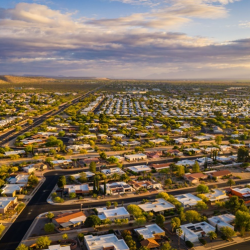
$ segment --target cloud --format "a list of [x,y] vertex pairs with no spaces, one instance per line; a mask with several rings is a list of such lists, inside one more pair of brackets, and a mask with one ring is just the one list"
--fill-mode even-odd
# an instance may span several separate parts
[[239,27],[244,28],[250,28],[250,21],[242,21],[239,23]]
[[161,10],[154,10],[150,12],[136,14],[126,17],[113,19],[91,20],[85,18],[75,19],[73,13],[65,13],[51,9],[44,5],[21,3],[10,9],[0,9],[0,73],[33,74],[50,74],[83,75],[125,77],[136,77],[145,78],[149,75],[164,75],[168,77],[189,75],[192,70],[198,76],[203,72],[221,69],[233,72],[241,67],[240,71],[249,70],[250,52],[250,40],[246,39],[217,43],[211,39],[204,37],[192,37],[180,32],[170,32],[168,27],[173,27],[190,22],[194,19],[209,13],[209,18],[213,18],[225,16],[227,12],[223,6],[214,6],[203,1],[176,0],[174,4]]

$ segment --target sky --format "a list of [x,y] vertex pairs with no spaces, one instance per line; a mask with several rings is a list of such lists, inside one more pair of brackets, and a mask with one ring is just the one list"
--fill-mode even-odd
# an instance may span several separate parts
[[57,76],[96,77],[140,79],[184,79],[227,78],[250,79],[250,0],[25,0],[0,0],[0,74]]

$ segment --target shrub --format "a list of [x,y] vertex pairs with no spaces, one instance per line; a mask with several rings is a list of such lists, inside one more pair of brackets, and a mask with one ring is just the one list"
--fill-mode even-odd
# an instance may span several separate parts
[[207,241],[201,238],[199,240],[202,245],[206,245],[207,242],[205,242]]
[[191,248],[195,245],[191,242],[189,241],[187,241],[185,242],[187,247],[190,248]]

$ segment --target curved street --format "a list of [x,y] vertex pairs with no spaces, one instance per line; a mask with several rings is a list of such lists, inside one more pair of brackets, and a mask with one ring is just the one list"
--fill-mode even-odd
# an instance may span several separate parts
[[[44,213],[50,211],[55,211],[75,209],[80,208],[80,204],[66,205],[51,205],[47,203],[47,199],[50,194],[55,186],[60,175],[78,173],[80,170],[74,170],[70,171],[58,171],[48,172],[44,175],[46,179],[44,183],[41,186],[21,213],[16,220],[2,238],[0,242],[0,250],[15,250],[18,245],[21,241],[31,225],[33,221],[39,214]],[[154,198],[156,194],[152,195],[146,194],[144,196],[129,198],[124,197],[120,201],[128,202],[132,202],[139,201],[145,198]],[[88,202],[83,202],[82,208],[95,207],[106,205],[106,201],[101,201],[99,202],[90,203]],[[168,191],[169,194],[175,195],[185,193],[194,192],[196,191],[196,187],[183,190]],[[250,180],[241,180],[237,181],[237,185],[241,184],[245,184],[250,182]],[[218,187],[225,187],[228,185],[226,183],[218,184]],[[229,250],[238,248],[235,245],[234,248],[230,247],[224,248]],[[249,249],[243,246],[238,249]]]

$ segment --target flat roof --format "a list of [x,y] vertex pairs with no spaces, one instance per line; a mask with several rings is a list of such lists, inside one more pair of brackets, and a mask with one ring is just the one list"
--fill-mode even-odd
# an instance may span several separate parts
[[174,205],[162,198],[158,199],[157,198],[155,202],[146,202],[148,203],[138,205],[141,209],[147,212],[148,211],[152,211],[156,212],[172,209],[176,208],[175,207]]
[[3,190],[2,193],[5,194],[11,194],[16,191],[20,191],[24,185],[25,184],[7,184],[1,189]]
[[2,209],[6,207],[6,205],[7,207],[9,203],[16,200],[18,198],[14,197],[0,197],[0,209]]
[[151,171],[151,168],[149,166],[145,165],[141,165],[137,166],[127,167],[129,169],[134,172],[138,172]]
[[155,233],[156,234],[157,234],[165,232],[165,231],[160,228],[157,224],[150,224],[152,225],[147,225],[144,227],[136,229],[134,229],[136,232],[143,236],[144,240],[145,239],[153,238]]
[[130,215],[127,210],[123,207],[119,207],[111,209],[107,209],[106,207],[102,208],[96,208],[99,214],[98,213],[98,217],[102,220],[109,218],[112,218],[118,216],[130,216]]
[[103,248],[110,247],[114,246],[115,250],[129,250],[129,248],[123,239],[119,239],[113,234],[108,234],[106,235],[96,236],[90,235],[86,235],[84,238],[85,241],[88,249],[91,250],[103,250]]
[[184,205],[193,205],[197,204],[198,201],[200,201],[202,200],[198,197],[190,193],[188,193],[186,194],[176,195],[175,198]]

